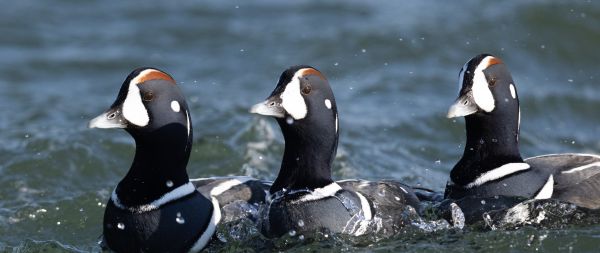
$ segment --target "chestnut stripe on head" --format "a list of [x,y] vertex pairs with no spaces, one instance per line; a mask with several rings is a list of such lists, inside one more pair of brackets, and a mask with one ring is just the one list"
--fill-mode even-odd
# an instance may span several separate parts
[[502,61],[498,58],[491,56],[485,58],[487,58],[487,66],[483,69],[490,67],[490,66],[502,63]]
[[165,80],[171,82],[175,85],[175,80],[169,75],[161,71],[154,69],[146,69],[139,73],[136,77],[131,80],[130,84],[140,84],[147,81],[152,80]]
[[299,76],[315,75],[324,80],[327,80],[320,72],[315,69],[311,68],[306,68],[299,70],[300,75]]

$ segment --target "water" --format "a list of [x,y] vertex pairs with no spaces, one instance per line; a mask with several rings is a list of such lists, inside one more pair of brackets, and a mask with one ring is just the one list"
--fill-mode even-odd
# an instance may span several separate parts
[[[380,1],[344,1],[325,3],[314,1],[281,2],[277,1],[181,1],[123,2],[87,1],[40,1],[23,0],[3,5],[0,13],[0,250],[24,252],[49,251],[96,251],[104,206],[113,188],[129,167],[133,154],[132,140],[123,130],[87,130],[87,121],[108,107],[112,103],[125,76],[136,66],[156,66],[176,77],[191,107],[195,133],[194,146],[188,172],[193,177],[245,175],[268,179],[275,177],[283,146],[281,134],[272,120],[251,115],[247,111],[251,105],[268,97],[282,70],[293,64],[310,64],[321,70],[329,79],[335,93],[340,117],[341,141],[334,169],[335,178],[394,178],[410,184],[442,190],[450,169],[462,153],[464,138],[464,120],[449,120],[444,117],[457,92],[457,76],[461,66],[471,57],[482,52],[490,52],[502,58],[511,69],[522,104],[521,152],[525,156],[561,152],[600,153],[600,94],[599,83],[600,5],[597,1],[526,1],[480,2],[405,1],[396,3]],[[600,227],[597,223],[547,229],[523,228],[515,230],[439,232],[407,236],[355,246],[330,241],[297,243],[292,249],[302,251],[333,245],[334,249],[360,251],[398,250],[409,251],[567,251],[580,252],[596,250],[599,244]],[[234,250],[234,246],[223,245],[211,249]]]

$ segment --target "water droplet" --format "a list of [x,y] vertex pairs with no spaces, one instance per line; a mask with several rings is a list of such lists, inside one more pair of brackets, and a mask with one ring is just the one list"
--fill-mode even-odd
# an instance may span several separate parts
[[[97,203],[98,206],[102,206],[102,203],[100,202]],[[57,208],[57,210],[58,210],[58,209]]]
[[401,199],[398,197],[396,196],[394,197],[396,201],[400,201]]
[[298,222],[298,226],[301,227],[305,226],[304,225],[304,221],[300,219]]
[[324,234],[324,237],[327,238],[330,236],[328,234]]
[[485,200],[481,200],[481,204],[484,205],[486,204],[486,201]]
[[294,120],[293,118],[288,116],[286,119],[286,123],[290,125],[293,124]]
[[300,235],[298,238],[301,240],[304,240],[304,235]]
[[576,143],[573,139],[573,141],[571,141],[571,144],[575,144]]
[[166,181],[166,186],[170,188],[171,187],[173,187],[173,182],[171,180],[167,180],[169,181]]
[[568,79],[567,81],[571,83],[573,82],[573,79]]
[[79,211],[82,212],[85,210],[82,208],[80,208]]
[[125,225],[122,223],[118,223],[117,226],[118,229],[123,230],[125,229]]
[[29,134],[24,134],[26,135],[23,137],[28,138],[31,136]]
[[296,161],[299,161],[300,159],[300,157],[296,157]]
[[181,213],[178,212],[177,214],[176,221],[178,224],[184,224],[185,222],[185,220],[182,216],[181,218]]
[[335,61],[334,66],[338,66],[339,64],[340,63],[336,62]]
[[435,163],[436,165],[440,165],[441,164],[441,160],[436,160]]
[[260,159],[258,160],[263,160],[263,157],[261,156],[257,157]]
[[295,236],[296,235],[296,231],[294,230],[290,230],[289,233],[290,236]]
[[542,49],[545,49],[546,46],[542,44],[543,45],[540,45],[541,50]]
[[484,144],[486,142],[482,139],[480,139],[479,142],[480,144]]
[[61,225],[61,222],[59,221],[55,224],[60,225]]
[[494,143],[497,143],[499,141],[497,139],[493,138],[490,140]]
[[364,49],[361,49],[362,54],[363,53],[366,53],[366,49],[362,48]]

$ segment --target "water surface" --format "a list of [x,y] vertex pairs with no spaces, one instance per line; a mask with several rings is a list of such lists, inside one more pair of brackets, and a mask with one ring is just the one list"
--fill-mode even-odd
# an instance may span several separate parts
[[[334,178],[393,179],[442,191],[450,170],[461,154],[465,137],[463,119],[449,120],[444,117],[457,92],[457,74],[464,62],[476,54],[487,52],[501,57],[513,74],[522,104],[521,151],[524,156],[563,152],[600,153],[600,91],[599,86],[600,4],[596,1],[465,1],[458,3],[451,1],[336,1],[325,3],[317,1],[149,1],[123,2],[50,0],[42,1],[12,1],[0,9],[0,218],[0,250],[24,252],[45,250],[68,251],[97,251],[96,241],[101,233],[102,213],[110,192],[129,167],[134,152],[132,139],[122,130],[87,130],[87,121],[108,107],[113,101],[123,80],[132,69],[141,66],[155,66],[172,74],[185,94],[191,107],[195,133],[194,145],[188,171],[192,177],[245,175],[272,180],[276,175],[283,147],[282,137],[273,120],[250,115],[247,108],[269,95],[281,72],[290,65],[308,64],[318,68],[328,77],[335,93],[340,115],[341,140],[334,170]],[[600,224],[580,225],[548,229],[534,228],[494,231],[461,231],[405,236],[359,246],[323,243],[293,246],[293,250],[302,251],[334,245],[329,250],[377,251],[400,250],[411,252],[435,251],[592,251],[600,245]]]

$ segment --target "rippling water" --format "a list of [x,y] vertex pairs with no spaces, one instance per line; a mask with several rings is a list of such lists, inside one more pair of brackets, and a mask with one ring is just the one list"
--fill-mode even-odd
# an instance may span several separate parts
[[[442,190],[450,169],[462,153],[464,120],[449,120],[444,117],[457,92],[457,74],[464,62],[480,52],[494,53],[506,62],[517,84],[522,106],[521,151],[526,156],[559,152],[600,152],[600,93],[599,84],[600,4],[596,1],[462,1],[403,1],[396,3],[380,1],[339,1],[324,3],[317,1],[153,1],[121,2],[56,0],[40,1],[24,0],[2,5],[0,16],[0,250],[21,252],[54,251],[97,251],[104,205],[110,192],[129,167],[133,153],[133,142],[123,130],[87,130],[87,121],[112,103],[123,79],[137,66],[156,66],[172,74],[180,84],[191,106],[195,133],[194,146],[188,172],[193,177],[201,177],[243,174],[268,179],[275,177],[283,146],[281,134],[272,120],[254,117],[247,112],[249,106],[269,95],[283,69],[291,65],[310,63],[328,76],[336,96],[340,113],[341,140],[334,171],[335,178],[394,178],[412,184]],[[302,251],[326,247],[331,250],[384,251],[395,249],[412,252],[431,251],[593,251],[600,246],[600,226],[580,224],[549,229],[529,228],[489,231],[446,231],[429,234],[416,233],[379,242],[353,245],[327,241],[295,245],[292,250]],[[236,250],[235,245],[223,243],[213,250]]]

